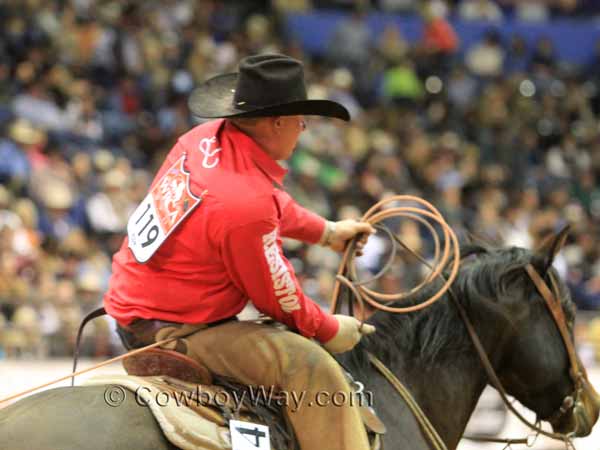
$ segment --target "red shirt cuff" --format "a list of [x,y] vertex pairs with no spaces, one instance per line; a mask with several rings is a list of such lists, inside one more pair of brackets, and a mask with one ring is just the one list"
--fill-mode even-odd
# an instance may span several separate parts
[[315,337],[319,342],[324,343],[332,339],[337,333],[339,328],[339,324],[336,318],[332,315],[325,313],[323,316],[323,320],[320,327],[315,333]]

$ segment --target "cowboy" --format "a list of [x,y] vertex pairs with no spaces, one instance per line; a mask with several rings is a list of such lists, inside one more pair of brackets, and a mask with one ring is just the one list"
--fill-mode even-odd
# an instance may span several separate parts
[[[368,449],[368,440],[357,408],[350,404],[333,406],[316,401],[319,393],[351,392],[344,373],[329,352],[344,352],[353,348],[363,335],[376,331],[371,325],[362,326],[354,317],[328,314],[303,293],[290,262],[284,256],[281,245],[282,236],[314,244],[321,243],[341,252],[349,239],[358,235],[367,236],[375,231],[369,224],[351,220],[330,222],[296,204],[280,187],[286,171],[276,161],[290,158],[300,134],[305,128],[304,115],[315,115],[350,120],[345,107],[328,100],[307,100],[302,63],[284,55],[268,54],[248,57],[240,61],[238,73],[220,75],[206,81],[193,92],[188,105],[196,117],[215,119],[200,125],[180,137],[158,172],[148,194],[129,219],[126,239],[113,259],[111,283],[104,300],[106,311],[118,321],[118,332],[127,348],[139,347],[198,328],[194,334],[178,339],[172,348],[200,362],[213,374],[229,377],[247,385],[271,387],[306,397],[303,406],[294,411],[292,404],[285,409],[303,450],[321,449],[326,436],[328,450]],[[234,318],[250,300],[262,312],[299,333],[259,323],[238,321]]]

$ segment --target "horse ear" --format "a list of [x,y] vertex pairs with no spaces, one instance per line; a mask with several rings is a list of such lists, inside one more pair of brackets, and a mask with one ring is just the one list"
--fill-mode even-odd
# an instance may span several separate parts
[[539,270],[542,275],[546,273],[551,266],[556,256],[565,244],[567,238],[570,230],[570,225],[565,225],[558,233],[550,235],[544,239],[539,247],[535,252],[533,259],[533,265]]

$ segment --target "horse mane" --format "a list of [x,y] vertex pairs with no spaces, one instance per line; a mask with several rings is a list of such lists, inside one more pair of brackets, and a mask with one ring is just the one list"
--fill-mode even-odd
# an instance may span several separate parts
[[[472,344],[456,308],[447,292],[441,299],[425,309],[413,313],[403,314],[393,314],[377,311],[367,322],[377,326],[377,334],[364,337],[346,362],[358,371],[368,365],[366,351],[370,352],[387,364],[394,364],[399,357],[430,367],[444,364],[466,353],[472,352]],[[477,245],[461,245],[462,264],[452,288],[456,299],[470,312],[474,303],[485,302],[485,307],[500,313],[512,324],[511,318],[501,304],[502,299],[509,301],[521,301],[534,295],[535,287],[524,271],[525,265],[531,262],[533,255],[530,251],[517,247],[505,248],[494,248]],[[411,297],[395,302],[393,306],[406,306],[421,303],[432,295],[442,284],[442,280],[432,283]],[[563,283],[559,281],[561,302],[569,322],[574,316],[574,306]],[[539,308],[535,309],[536,317],[544,313],[545,307],[540,299]]]

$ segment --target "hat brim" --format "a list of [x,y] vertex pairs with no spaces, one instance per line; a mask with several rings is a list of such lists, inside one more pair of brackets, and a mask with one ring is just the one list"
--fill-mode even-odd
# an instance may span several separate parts
[[345,107],[336,102],[328,100],[302,100],[253,109],[239,109],[234,106],[234,97],[238,74],[232,73],[213,77],[194,89],[188,101],[189,108],[194,115],[201,118],[258,117],[296,115],[313,115],[337,118],[342,120],[349,121],[351,116]]

